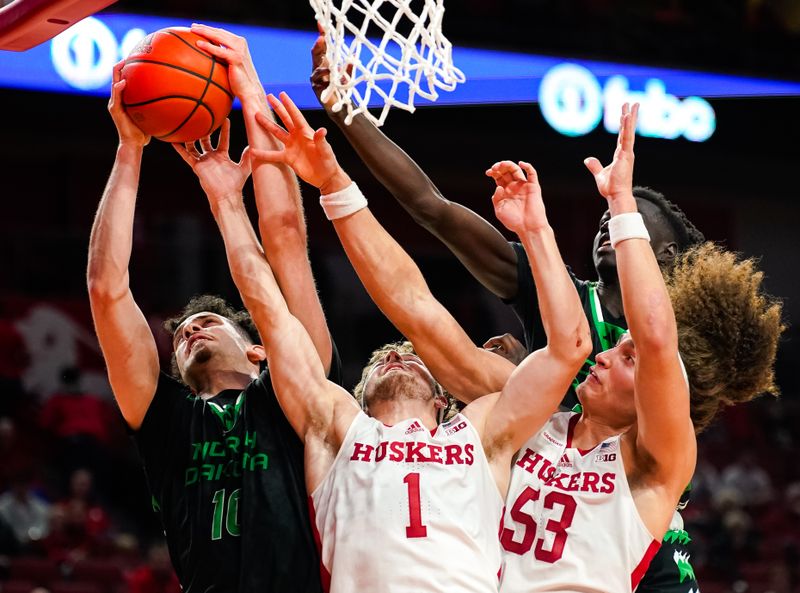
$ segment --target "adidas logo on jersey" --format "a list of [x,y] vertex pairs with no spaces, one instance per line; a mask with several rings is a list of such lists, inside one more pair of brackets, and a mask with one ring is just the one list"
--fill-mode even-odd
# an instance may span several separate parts
[[559,461],[557,465],[557,467],[572,467],[572,464],[568,457],[566,453],[564,453]]
[[416,420],[412,422],[412,423],[409,427],[405,432],[406,435],[411,434],[417,432],[425,432],[425,428]]

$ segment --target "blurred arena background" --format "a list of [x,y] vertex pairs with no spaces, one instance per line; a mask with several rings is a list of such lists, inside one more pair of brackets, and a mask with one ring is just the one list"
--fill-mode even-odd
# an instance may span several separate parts
[[[0,88],[0,180],[0,518],[18,508],[12,502],[33,496],[28,527],[15,535],[8,525],[0,525],[0,591],[25,591],[42,584],[54,593],[144,593],[144,581],[175,587],[136,453],[115,411],[90,321],[84,276],[90,225],[114,157],[117,138],[103,98]],[[692,538],[692,564],[703,592],[800,592],[800,303],[799,185],[797,181],[800,96],[768,97],[711,99],[718,128],[705,143],[637,137],[635,183],[653,187],[681,206],[708,238],[761,260],[769,291],[783,298],[789,328],[779,350],[778,379],[783,395],[728,410],[702,438],[691,503],[683,514]],[[795,0],[559,0],[449,0],[444,22],[445,33],[455,45],[730,74],[800,82],[800,4]],[[592,277],[591,241],[604,206],[582,161],[587,155],[609,160],[615,138],[601,128],[579,138],[562,135],[548,125],[532,98],[529,103],[420,108],[413,114],[393,110],[383,130],[415,158],[446,196],[494,221],[485,169],[499,159],[529,160],[538,169],[550,217],[565,259],[581,277]],[[220,238],[195,177],[168,145],[155,141],[145,150],[131,269],[133,293],[158,334],[160,322],[196,293],[215,292],[238,303]],[[313,126],[326,125],[340,161],[363,189],[378,217],[419,262],[434,292],[477,342],[506,331],[522,335],[511,311],[476,283],[441,244],[421,230],[374,180],[320,109],[307,114]],[[347,387],[353,385],[372,347],[398,337],[361,288],[318,205],[315,191],[305,188],[311,257],[329,323],[345,365]],[[313,11],[302,1],[122,0],[99,14],[148,14],[177,18],[314,31]],[[253,55],[264,80],[285,55]],[[234,154],[245,144],[240,111],[232,112]],[[166,362],[170,347],[167,335],[159,345]]]

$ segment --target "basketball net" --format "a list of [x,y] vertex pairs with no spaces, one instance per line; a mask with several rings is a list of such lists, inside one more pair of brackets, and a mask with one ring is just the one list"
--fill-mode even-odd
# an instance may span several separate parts
[[[457,84],[465,82],[465,75],[452,63],[452,44],[442,35],[443,0],[417,0],[417,4],[423,4],[417,15],[411,8],[412,0],[310,0],[316,18],[322,25],[327,45],[326,55],[330,72],[330,84],[321,97],[323,102],[334,96],[333,112],[339,112],[343,107],[348,110],[344,121],[348,126],[356,114],[362,113],[377,126],[382,126],[392,106],[411,112],[415,110],[414,101],[418,96],[431,101],[438,99],[438,89],[451,92]],[[372,116],[367,107],[374,94],[385,102],[379,117]],[[370,28],[382,31],[382,36],[377,44],[366,37]]]

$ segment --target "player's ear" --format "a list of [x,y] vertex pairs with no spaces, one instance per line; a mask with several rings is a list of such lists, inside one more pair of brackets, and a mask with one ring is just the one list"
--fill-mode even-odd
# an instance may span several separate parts
[[258,364],[266,359],[266,353],[264,347],[260,345],[250,345],[247,349],[246,353],[249,361],[254,364]]

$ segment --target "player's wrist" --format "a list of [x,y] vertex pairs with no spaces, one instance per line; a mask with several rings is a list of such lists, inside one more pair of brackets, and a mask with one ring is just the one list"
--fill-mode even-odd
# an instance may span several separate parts
[[367,200],[355,182],[350,182],[346,187],[334,192],[321,195],[320,199],[320,203],[328,220],[335,220],[346,217],[367,207]]

